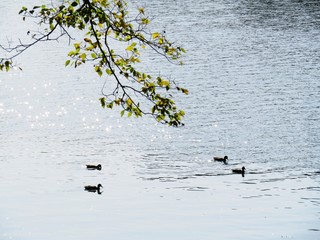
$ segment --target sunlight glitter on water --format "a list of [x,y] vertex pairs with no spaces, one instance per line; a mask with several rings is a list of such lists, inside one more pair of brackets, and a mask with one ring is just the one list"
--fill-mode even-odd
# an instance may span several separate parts
[[[188,51],[185,61],[186,65],[181,68],[160,65],[157,58],[146,59],[146,68],[157,66],[178,81],[182,78],[190,92],[189,98],[178,99],[179,105],[186,109],[186,127],[179,129],[170,129],[147,119],[122,119],[117,112],[100,109],[99,100],[103,80],[91,81],[96,76],[87,69],[64,69],[66,50],[54,44],[54,52],[43,46],[20,60],[24,67],[24,72],[0,73],[1,94],[0,115],[1,132],[0,136],[1,188],[6,194],[1,195],[0,238],[27,239],[81,239],[176,239],[278,239],[283,238],[318,239],[320,216],[319,209],[319,131],[319,30],[316,17],[310,25],[304,18],[312,19],[319,9],[316,4],[311,8],[302,2],[274,1],[266,3],[247,1],[234,2],[226,1],[149,1],[141,1],[159,20],[156,25],[183,42]],[[104,185],[103,195],[83,191],[84,185]],[[211,161],[214,154],[228,154],[231,161],[226,165]],[[102,163],[103,171],[88,172],[83,166],[89,163]],[[244,176],[232,174],[232,168],[246,165],[247,172]],[[284,25],[292,20],[290,8],[300,15],[288,29]],[[20,4],[11,2],[0,7],[0,12],[7,13],[7,9]],[[1,32],[16,34],[0,22]],[[270,15],[273,10],[284,14]]]

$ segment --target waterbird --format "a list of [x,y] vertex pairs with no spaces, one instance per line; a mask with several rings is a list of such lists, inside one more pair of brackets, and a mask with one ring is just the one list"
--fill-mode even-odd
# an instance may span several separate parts
[[85,190],[89,192],[98,192],[96,193],[101,194],[101,187],[104,187],[100,184],[99,184],[96,186],[88,185],[84,187]]
[[87,169],[90,170],[99,170],[99,172],[102,168],[101,164],[97,164],[99,165],[86,165]]
[[240,169],[241,168],[238,168],[232,169],[232,172],[236,174],[242,174],[243,177],[245,173],[245,169],[246,170],[244,166]]
[[223,156],[225,157],[214,157],[214,159],[213,157],[214,161],[224,162],[226,165],[228,158],[228,156]]

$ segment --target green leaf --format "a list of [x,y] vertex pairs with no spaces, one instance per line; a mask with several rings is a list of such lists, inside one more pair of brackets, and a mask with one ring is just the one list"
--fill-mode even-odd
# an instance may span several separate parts
[[156,119],[157,119],[158,122],[160,122],[165,119],[165,116],[163,115],[158,115]]
[[144,8],[143,7],[139,7],[141,8],[138,8],[139,12],[143,14],[145,14]]
[[150,22],[151,21],[147,18],[142,18],[141,20],[142,24],[148,25]]
[[133,102],[132,101],[130,98],[127,100],[127,104],[130,106],[131,106]]
[[69,65],[70,64],[70,60],[67,60],[65,63],[65,67]]
[[167,80],[162,80],[159,82],[159,86],[166,87],[168,87],[170,84],[171,83]]
[[106,68],[106,72],[108,75],[112,75],[113,73],[113,71],[112,70],[108,68],[107,70]]
[[74,56],[76,53],[74,51],[70,51],[68,54],[68,56]]
[[121,116],[122,118],[125,112],[125,110],[122,110],[120,114]]
[[100,67],[98,65],[97,67],[96,65],[95,70],[98,74],[100,77],[101,77],[103,73],[102,72]]
[[103,97],[99,99],[100,101],[100,105],[101,103],[102,108],[105,108],[106,103],[105,102],[106,99]]
[[19,12],[19,14],[20,14],[27,11],[27,7],[23,6]]
[[92,40],[88,38],[84,38],[84,41],[90,43],[92,43]]
[[74,43],[74,47],[76,50],[80,49],[80,43]]
[[160,37],[160,33],[156,32],[155,32],[153,33],[152,34],[152,39],[155,39]]
[[84,53],[82,53],[81,56],[82,61],[85,61],[86,57],[86,54]]
[[187,89],[183,88],[181,88],[181,90],[184,94],[188,95],[189,93],[189,91]]
[[124,50],[128,51],[133,51],[135,47],[137,44],[138,43],[133,42],[135,43],[133,43]]
[[85,50],[90,51],[96,47],[93,45],[91,45],[87,47],[86,46]]
[[154,105],[151,110],[151,113],[154,114],[157,109],[157,105]]
[[11,65],[10,61],[5,61],[5,68],[7,73],[10,69],[10,63]]
[[108,104],[107,103],[106,107],[112,109],[113,107],[113,102],[112,102]]

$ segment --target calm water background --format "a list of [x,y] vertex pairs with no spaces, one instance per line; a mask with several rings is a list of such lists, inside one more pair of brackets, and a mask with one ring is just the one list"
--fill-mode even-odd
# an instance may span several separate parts
[[[155,19],[154,28],[165,31],[188,50],[183,67],[169,65],[147,54],[143,68],[154,67],[154,72],[161,72],[189,88],[190,95],[177,100],[187,113],[185,128],[173,129],[159,125],[150,119],[122,119],[116,111],[107,111],[100,108],[98,100],[103,82],[87,67],[77,69],[63,68],[68,48],[65,44],[40,45],[29,51],[18,60],[24,72],[0,73],[0,239],[31,240],[54,239],[115,239],[119,240],[164,239],[320,239],[320,4],[316,1],[275,1],[145,0],[140,2]],[[21,5],[31,6],[41,2],[29,1],[1,1],[0,6],[0,38],[2,43],[24,35],[32,24],[22,22],[17,13]],[[103,194],[99,195],[83,191],[84,184],[103,184]],[[211,161],[214,155],[229,155],[229,165],[222,165]],[[246,166],[248,173],[245,177],[230,174],[232,167]],[[88,163],[102,163],[102,172],[88,171],[83,167]]]

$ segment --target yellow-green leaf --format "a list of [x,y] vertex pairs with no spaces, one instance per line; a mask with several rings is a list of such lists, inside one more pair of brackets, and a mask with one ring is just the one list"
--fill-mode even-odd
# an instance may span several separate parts
[[169,86],[170,82],[167,80],[161,80],[161,82],[159,84],[160,86],[165,87]]
[[143,24],[148,25],[150,22],[151,21],[147,18],[143,18],[141,19],[142,23]]
[[105,104],[105,98],[103,97],[99,99],[100,101],[100,105],[101,103],[102,108],[106,108],[105,107],[106,102]]
[[127,105],[131,106],[132,104],[132,100],[129,98],[127,101]]
[[70,64],[70,60],[68,60],[65,62],[65,66],[68,66]]
[[80,47],[80,43],[75,43],[74,45],[75,49],[79,49]]
[[95,70],[98,74],[100,77],[101,77],[103,73],[102,72],[100,67],[98,65],[97,67],[96,65]]
[[11,65],[10,61],[5,61],[5,68],[7,73],[10,69],[10,63]]
[[160,33],[156,32],[154,33],[152,33],[152,39],[155,39],[160,37]]
[[144,13],[144,9],[145,8],[141,7],[138,9],[140,13],[144,14],[145,12]]
[[106,72],[108,75],[112,75],[113,73],[113,71],[112,70],[108,68],[107,70],[106,68]]
[[130,45],[131,46],[129,46],[124,50],[128,51],[132,51],[134,47]]
[[88,38],[84,38],[84,41],[87,42],[92,43],[92,40]]
[[188,95],[189,93],[190,92],[186,89],[182,88],[181,90],[184,94]]
[[86,46],[85,50],[90,51],[95,48],[93,45],[91,45],[87,47]]
[[137,44],[138,43],[133,42],[135,43],[133,43],[124,50],[129,51],[135,50],[134,49]]
[[84,61],[86,58],[86,54],[84,53],[82,53],[81,56],[82,61]]

